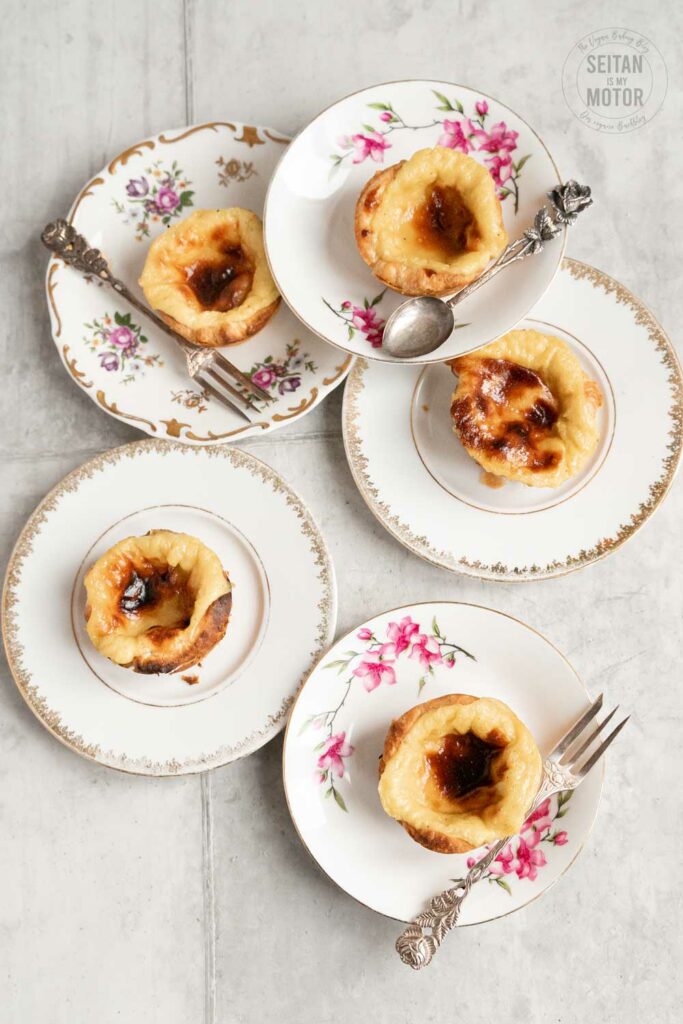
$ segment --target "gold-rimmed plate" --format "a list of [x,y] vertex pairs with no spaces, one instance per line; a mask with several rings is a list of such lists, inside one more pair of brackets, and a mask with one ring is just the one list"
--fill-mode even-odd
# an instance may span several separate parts
[[604,400],[598,419],[600,441],[593,457],[577,476],[557,489],[533,488],[508,481],[499,490],[491,488],[452,432],[449,408],[454,379],[448,366],[398,367],[380,379],[378,367],[363,360],[354,369],[346,387],[343,418],[345,447],[354,478],[366,502],[383,525],[405,546],[427,560],[451,570],[486,579],[512,581],[549,578],[581,568],[616,550],[650,517],[667,492],[680,461],[683,420],[683,386],[680,367],[672,346],[656,319],[632,293],[604,273],[574,260],[566,259],[550,290],[520,325],[561,337],[589,375],[599,383]]
[[[148,439],[100,455],[66,477],[39,505],[22,532],[10,560],[3,595],[3,636],[10,667],[20,692],[42,724],[73,751],[111,767],[140,774],[171,775],[206,770],[244,756],[259,748],[281,729],[299,683],[333,637],[336,618],[334,571],[322,536],[304,503],[277,473],[255,457],[231,447],[196,448]],[[94,649],[84,628],[84,572],[108,547],[127,536],[145,534],[149,529],[169,529],[195,535],[217,553],[233,584],[233,606],[226,636],[191,671],[167,675],[141,675],[115,665]],[[296,614],[292,613],[292,580],[296,580]]]
[[[378,794],[378,761],[391,721],[422,701],[450,693],[495,697],[507,703],[530,729],[543,755],[547,755],[570,723],[585,710],[589,697],[581,681],[565,657],[544,637],[524,623],[496,610],[455,602],[428,602],[382,612],[338,640],[310,673],[295,702],[288,724],[283,754],[283,776],[289,810],[302,842],[329,877],[350,895],[373,910],[405,922],[424,910],[432,897],[466,874],[471,854],[443,855],[420,847],[382,809]],[[465,904],[458,925],[478,924],[520,909],[539,896],[566,872],[587,841],[598,807],[604,771],[592,772],[578,790],[548,799],[524,822],[520,835],[510,841]]]
[[[226,443],[275,430],[307,414],[346,377],[352,360],[308,331],[283,303],[259,334],[225,350],[231,361],[274,399],[251,426],[189,378],[182,353],[171,340],[96,279],[88,280],[57,258],[49,260],[46,285],[53,337],[65,369],[77,385],[104,411],[158,439],[172,438],[191,445]],[[272,129],[223,120],[165,132],[137,143],[111,160],[95,177],[84,185],[73,204],[68,218],[90,243],[104,252],[115,275],[144,301],[138,282],[151,241],[198,208],[246,207],[261,216],[268,181],[289,139]]]

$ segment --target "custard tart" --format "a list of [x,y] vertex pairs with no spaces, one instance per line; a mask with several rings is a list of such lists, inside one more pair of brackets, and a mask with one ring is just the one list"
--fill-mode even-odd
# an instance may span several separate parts
[[585,374],[576,356],[562,339],[532,330],[515,330],[476,352],[453,359],[450,365],[459,382],[452,396],[451,409],[454,430],[468,453],[488,473],[538,487],[557,487],[581,470],[597,449],[599,438],[597,411],[603,402],[599,385]]
[[355,216],[355,235],[359,252],[376,277],[393,289],[407,295],[441,295],[458,290],[479,277],[491,260],[499,255],[508,243],[508,236],[503,224],[501,205],[490,173],[473,158],[454,150],[438,146],[416,152],[411,158],[377,172],[367,183],[357,202]]
[[186,669],[200,661],[223,637],[226,631],[232,605],[231,585],[217,555],[195,537],[167,530],[153,530],[141,537],[129,537],[117,543],[95,562],[85,576],[86,602],[85,615],[87,632],[94,646],[111,661],[140,673],[171,673]]
[[442,853],[462,853],[519,831],[538,791],[542,773],[541,756],[530,732],[505,703],[492,698],[481,698],[460,694],[449,694],[416,706],[392,723],[386,738],[380,764],[379,796],[385,812],[397,820],[414,840],[428,849]]
[[218,346],[241,342],[261,329],[276,311],[280,298],[266,261],[261,219],[250,210],[235,207],[221,210],[198,210],[168,229],[152,243],[139,281],[149,305],[178,333],[192,343],[205,346]]

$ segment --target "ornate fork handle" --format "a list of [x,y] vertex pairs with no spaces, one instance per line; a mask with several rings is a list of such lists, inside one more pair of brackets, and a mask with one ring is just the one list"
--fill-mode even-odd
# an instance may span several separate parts
[[194,377],[202,367],[212,359],[212,352],[208,349],[200,349],[181,338],[176,332],[132,293],[122,281],[113,275],[106,260],[101,251],[90,246],[85,237],[64,219],[60,219],[46,226],[41,235],[41,239],[44,245],[67,264],[87,275],[92,275],[111,287],[123,297],[131,305],[149,319],[161,330],[175,341],[184,351],[190,376]]
[[501,270],[513,263],[543,250],[545,243],[555,237],[563,226],[575,223],[579,213],[593,203],[590,187],[582,185],[571,179],[564,185],[552,190],[547,194],[551,204],[551,212],[544,206],[539,209],[535,217],[533,227],[527,229],[520,237],[509,244],[490,267],[471,284],[464,287],[447,301],[452,308],[462,301],[487,282]]
[[[494,844],[481,859],[470,868],[465,878],[458,880],[455,885],[431,899],[428,910],[419,915],[407,927],[396,942],[396,949],[402,961],[413,969],[418,970],[428,965],[446,936],[457,923],[462,905],[473,885],[480,881],[493,861],[512,837],[507,836]],[[564,790],[575,788],[578,781],[556,762],[546,759],[543,770],[543,780],[530,812],[552,794]]]

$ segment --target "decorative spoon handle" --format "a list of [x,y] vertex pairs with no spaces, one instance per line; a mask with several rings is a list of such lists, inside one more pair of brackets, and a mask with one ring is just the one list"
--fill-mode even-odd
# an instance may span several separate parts
[[477,279],[446,300],[449,306],[454,307],[495,276],[498,272],[516,261],[539,252],[544,248],[544,243],[555,237],[564,225],[570,225],[575,222],[580,212],[592,204],[591,191],[590,187],[582,185],[571,179],[564,185],[552,190],[547,194],[551,204],[551,212],[544,206],[539,209],[535,217],[533,226],[525,231],[522,236],[509,244],[490,267]]

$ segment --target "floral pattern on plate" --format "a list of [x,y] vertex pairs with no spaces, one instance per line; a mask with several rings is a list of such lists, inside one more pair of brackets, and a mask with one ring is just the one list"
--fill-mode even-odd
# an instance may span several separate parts
[[125,189],[127,198],[125,203],[115,200],[111,200],[116,212],[124,217],[126,223],[131,223],[135,225],[137,240],[150,236],[150,225],[158,223],[168,227],[172,220],[181,216],[184,209],[193,205],[194,192],[186,187],[192,184],[174,159],[169,168],[165,167],[162,161],[155,161],[137,178],[128,179]]
[[83,340],[88,349],[96,354],[101,368],[110,373],[122,373],[121,383],[129,384],[139,375],[143,375],[146,368],[163,366],[163,362],[158,354],[147,354],[148,337],[142,333],[141,327],[132,321],[131,315],[114,312],[113,316],[108,313],[83,325],[86,333]]
[[[538,869],[546,866],[548,862],[544,852],[540,847],[544,843],[550,846],[562,846],[568,843],[569,837],[567,830],[553,828],[554,824],[568,812],[568,805],[574,791],[563,791],[544,800],[526,819],[518,835],[512,838],[500,852],[482,878],[496,884],[511,894],[510,884],[504,876],[516,875],[518,879],[526,879],[532,882],[538,878]],[[475,856],[468,856],[467,867],[472,867],[485,853],[481,851]]]
[[336,308],[323,297],[322,301],[330,311],[347,325],[347,336],[349,340],[353,338],[357,331],[361,333],[373,348],[381,348],[384,329],[386,321],[378,315],[375,309],[381,302],[387,290],[386,288],[370,300],[364,297],[362,306],[355,304],[349,300],[344,300]]
[[363,689],[370,694],[382,684],[393,685],[397,684],[396,665],[403,655],[418,662],[423,671],[418,681],[418,697],[438,665],[451,669],[456,665],[456,656],[461,655],[476,661],[475,656],[443,635],[434,616],[429,630],[425,630],[408,615],[397,622],[388,622],[384,638],[378,638],[371,629],[361,628],[355,636],[364,646],[364,650],[348,650],[343,657],[323,664],[324,669],[336,669],[339,675],[347,675],[345,686],[340,702],[333,708],[311,715],[305,720],[300,730],[301,735],[310,725],[316,730],[325,730],[326,735],[314,748],[314,753],[318,754],[315,777],[319,785],[324,786],[324,797],[333,797],[340,808],[347,812],[346,804],[335,783],[344,777],[348,769],[345,762],[354,753],[354,747],[348,742],[346,730],[335,732],[335,723],[356,680],[361,680]]
[[226,160],[221,156],[215,161],[220,169],[217,173],[218,177],[218,181],[220,185],[227,188],[231,182],[242,183],[258,173],[254,166],[253,161],[244,161],[234,158],[229,158]]
[[309,353],[300,353],[301,342],[297,339],[287,344],[285,357],[277,360],[270,354],[262,360],[254,363],[247,374],[255,384],[264,390],[282,395],[296,391],[301,385],[303,371],[314,374],[317,368]]
[[483,161],[494,181],[500,201],[513,195],[515,214],[519,206],[519,190],[518,181],[524,166],[531,157],[529,153],[514,159],[512,155],[518,147],[518,132],[509,128],[505,120],[492,124],[486,122],[490,115],[487,99],[479,98],[468,116],[460,99],[449,100],[445,94],[432,90],[438,102],[436,110],[448,115],[422,124],[409,124],[389,102],[368,102],[367,107],[377,114],[380,125],[364,123],[361,131],[341,137],[338,142],[341,153],[330,154],[334,169],[351,156],[353,164],[357,164],[369,159],[376,163],[383,163],[386,151],[392,147],[387,137],[400,130],[419,131],[440,126],[442,130],[436,144],[468,154],[475,152],[483,154]]

